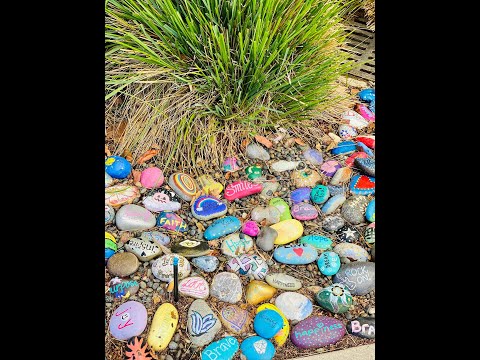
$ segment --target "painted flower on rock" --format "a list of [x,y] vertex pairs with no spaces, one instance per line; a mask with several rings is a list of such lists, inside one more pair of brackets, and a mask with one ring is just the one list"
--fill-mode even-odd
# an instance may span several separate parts
[[346,289],[344,285],[339,283],[334,284],[325,288],[318,293],[317,293],[315,297],[318,304],[322,307],[334,313],[343,313],[348,311],[353,302],[350,292]]

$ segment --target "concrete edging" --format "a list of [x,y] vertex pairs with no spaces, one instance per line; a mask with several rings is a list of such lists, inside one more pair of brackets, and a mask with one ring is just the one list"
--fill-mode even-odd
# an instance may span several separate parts
[[375,344],[370,344],[350,348],[343,350],[334,351],[322,354],[314,355],[305,357],[290,359],[293,360],[375,360]]

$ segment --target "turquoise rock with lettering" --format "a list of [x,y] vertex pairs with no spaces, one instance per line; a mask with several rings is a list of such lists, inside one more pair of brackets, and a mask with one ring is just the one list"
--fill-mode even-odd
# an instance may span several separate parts
[[231,336],[227,336],[217,341],[212,343],[205,348],[201,353],[201,360],[231,360],[239,349],[239,344],[236,338]]
[[312,190],[310,194],[311,199],[314,203],[318,204],[322,204],[327,201],[330,195],[330,192],[328,187],[324,185],[316,185]]
[[215,220],[205,231],[204,234],[204,238],[208,240],[208,241],[213,240],[232,233],[240,229],[241,227],[241,223],[239,219],[233,216],[229,216]]
[[307,235],[300,238],[300,244],[308,244],[312,246],[318,250],[328,250],[332,248],[332,240],[329,238],[324,236],[312,234],[311,235]]
[[281,246],[275,249],[273,253],[275,260],[281,263],[295,265],[301,265],[308,264],[314,262],[317,258],[318,254],[316,249],[312,246],[308,244],[302,244],[298,245],[291,245]]
[[248,360],[270,360],[274,357],[275,353],[275,347],[270,341],[259,336],[253,336],[245,339],[242,343],[240,348],[242,353],[246,358]]
[[255,317],[253,326],[256,333],[260,336],[264,338],[269,339],[276,335],[283,327],[283,319],[281,315],[277,312],[273,310],[267,309],[259,312]]
[[341,265],[341,261],[339,255],[332,251],[327,251],[322,253],[317,261],[317,264],[321,273],[327,276],[332,276],[336,274],[339,270]]
[[365,218],[370,222],[375,222],[375,199],[374,199],[372,200],[371,200],[366,209]]

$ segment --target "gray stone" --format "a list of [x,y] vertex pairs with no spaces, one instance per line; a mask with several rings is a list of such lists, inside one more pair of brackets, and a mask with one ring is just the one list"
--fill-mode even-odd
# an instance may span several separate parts
[[261,192],[260,194],[260,198],[267,200],[273,197],[275,192],[277,191],[280,185],[278,182],[274,181],[267,181],[263,183],[263,187]]
[[200,256],[202,257],[197,257],[193,259],[192,260],[192,264],[203,271],[208,272],[212,272],[216,270],[219,264],[219,260],[214,256]]
[[345,225],[345,221],[341,216],[336,215],[332,216],[326,216],[322,223],[322,228],[326,231],[330,232],[334,232],[341,228],[341,227]]
[[333,249],[334,252],[338,254],[338,256],[342,258],[342,257],[347,258],[351,261],[360,261],[364,262],[367,261],[369,256],[367,251],[362,247],[356,244],[350,243],[338,243]]
[[115,223],[119,230],[125,231],[129,231],[144,230],[154,227],[156,224],[156,218],[151,212],[144,208],[140,206],[133,204],[129,204],[121,207],[118,211],[115,218]]
[[109,205],[105,205],[105,225],[109,224],[113,222],[115,218],[115,212],[113,208]]
[[268,152],[261,146],[257,144],[253,143],[251,143],[247,146],[246,150],[247,156],[248,157],[252,159],[259,159],[265,161],[270,160],[270,156]]
[[210,289],[210,295],[222,301],[230,303],[235,303],[241,300],[242,294],[242,284],[240,278],[236,274],[229,272],[220,272],[215,275],[212,281]]
[[256,245],[261,249],[264,251],[269,251],[273,250],[274,244],[274,242],[278,235],[278,232],[274,229],[268,226],[264,226],[260,231],[259,235],[257,236]]
[[174,341],[171,341],[168,346],[170,350],[171,349],[172,350],[176,350],[178,348],[178,344]]
[[365,211],[369,201],[368,197],[361,195],[356,196],[351,196],[344,202],[342,206],[341,213],[345,220],[351,224],[356,225],[365,222]]
[[293,291],[300,289],[302,285],[301,281],[291,276],[284,273],[271,273],[266,276],[266,282],[270,285],[278,289]]
[[365,295],[375,288],[375,263],[371,262],[357,262],[342,265],[338,273],[333,278],[333,283],[342,283],[348,288],[352,295]]
[[188,331],[191,336],[192,344],[199,347],[206,345],[213,341],[214,337],[220,330],[222,326],[220,321],[213,311],[204,300],[198,299],[193,302],[188,310],[187,319],[187,327]]

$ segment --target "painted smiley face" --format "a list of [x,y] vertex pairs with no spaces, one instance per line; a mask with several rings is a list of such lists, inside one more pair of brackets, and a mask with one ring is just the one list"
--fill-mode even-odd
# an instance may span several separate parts
[[156,192],[152,197],[154,201],[165,204],[166,203],[170,202],[170,200],[169,196],[165,193]]

